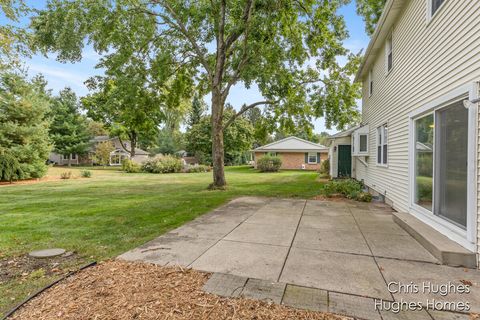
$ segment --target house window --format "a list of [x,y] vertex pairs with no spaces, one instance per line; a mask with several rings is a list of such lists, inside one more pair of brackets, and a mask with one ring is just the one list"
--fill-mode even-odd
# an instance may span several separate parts
[[377,164],[380,165],[387,165],[388,153],[388,129],[387,124],[385,124],[377,128]]
[[72,160],[76,160],[76,154],[71,154],[71,158]]
[[368,89],[369,95],[370,97],[373,93],[373,74],[372,70],[369,71],[368,82]]
[[308,155],[308,164],[316,164],[317,162],[317,153],[315,153],[309,152]]
[[428,0],[431,1],[431,16],[433,16],[445,1],[446,0]]
[[368,135],[366,134],[360,134],[359,137],[359,152],[362,153],[368,152],[367,143]]
[[273,156],[274,157],[278,156],[278,153],[276,152],[268,152],[267,155],[269,156]]
[[390,72],[393,67],[393,47],[392,36],[391,36],[387,39],[386,44],[386,67],[387,73]]
[[71,155],[63,155],[63,160],[69,160],[69,156]]

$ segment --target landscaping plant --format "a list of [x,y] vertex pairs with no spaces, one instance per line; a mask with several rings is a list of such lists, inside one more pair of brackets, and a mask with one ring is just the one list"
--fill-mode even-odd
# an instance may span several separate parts
[[141,172],[141,168],[142,169],[140,165],[129,159],[124,159],[122,162],[122,170],[128,173],[136,173]]
[[70,179],[72,174],[72,172],[70,171],[65,171],[67,172],[62,172],[60,176],[61,179]]
[[335,195],[341,195],[349,199],[365,202],[371,202],[372,198],[371,194],[363,191],[364,187],[362,183],[354,179],[342,179],[338,180],[334,180],[326,184],[321,186],[321,193],[327,197],[331,197]]
[[329,159],[325,159],[327,160],[322,161],[321,166],[319,172],[322,176],[328,176],[330,171],[330,163]]
[[164,155],[166,156],[161,156],[150,159],[144,162],[142,166],[142,171],[152,173],[174,173],[181,172],[183,165],[180,159],[170,155]]
[[274,156],[266,155],[262,157],[257,161],[257,168],[262,172],[278,172],[282,164],[280,157]]
[[91,178],[92,175],[91,171],[87,170],[82,170],[80,173],[81,177],[86,178]]
[[188,173],[200,173],[209,172],[211,171],[211,167],[210,166],[202,165],[189,165],[185,168],[185,172]]

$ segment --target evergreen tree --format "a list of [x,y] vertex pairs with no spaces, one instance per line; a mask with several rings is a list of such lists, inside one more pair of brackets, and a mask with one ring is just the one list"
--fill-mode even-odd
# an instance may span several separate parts
[[51,100],[45,89],[46,84],[43,78],[37,77],[31,81],[27,81],[24,75],[13,72],[5,72],[0,75],[0,154],[12,156],[15,158],[20,170],[15,170],[15,179],[39,178],[45,174],[47,170],[46,162],[51,149],[51,145],[48,134],[48,122],[45,116],[49,110]]
[[190,128],[199,123],[202,117],[203,112],[206,110],[206,105],[204,101],[201,98],[198,93],[196,94],[195,94],[192,101],[192,105],[187,123]]
[[[66,156],[73,154],[81,155],[86,153],[88,149],[91,136],[88,131],[87,126],[87,122],[85,116],[81,115],[79,111],[79,104],[75,93],[70,88],[66,88],[61,91],[58,97],[55,97],[52,106],[51,113],[52,121],[49,132],[54,145],[54,151],[59,154]],[[69,159],[69,166],[70,164],[70,156]]]

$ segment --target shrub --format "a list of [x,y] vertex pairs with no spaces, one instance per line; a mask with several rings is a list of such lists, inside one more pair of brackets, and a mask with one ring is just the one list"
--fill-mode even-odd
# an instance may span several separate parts
[[86,178],[90,178],[92,175],[91,171],[87,170],[83,170],[80,172],[81,176],[81,177]]
[[257,162],[257,168],[262,172],[278,172],[282,164],[282,162],[280,158],[276,156],[264,155],[266,156],[261,157]]
[[142,167],[142,171],[152,173],[172,173],[181,172],[183,166],[182,161],[178,158],[173,156],[167,155],[165,156],[161,156],[150,159],[143,163]]
[[323,185],[321,190],[323,195],[327,197],[331,197],[335,194],[339,194],[347,198],[359,201],[368,202],[372,201],[372,196],[368,193],[363,191],[363,184],[357,180],[351,179],[343,179],[341,180],[335,180]]
[[432,201],[432,177],[424,176],[419,176],[416,178],[417,184],[417,196],[419,201],[425,201],[429,202]]
[[72,172],[70,171],[65,171],[67,172],[62,172],[60,176],[61,179],[70,179],[72,174]]
[[141,166],[135,162],[129,159],[123,159],[122,164],[122,170],[128,173],[136,173],[141,172]]
[[211,171],[211,167],[210,166],[202,165],[190,165],[186,167],[185,172],[188,173],[194,173],[209,172]]
[[323,175],[329,175],[330,169],[330,163],[328,158],[321,163],[321,167],[320,168],[319,173]]
[[8,153],[3,153],[5,154],[0,154],[0,181],[7,181],[11,182],[14,180],[18,180],[23,178],[23,171],[20,164],[16,158]]

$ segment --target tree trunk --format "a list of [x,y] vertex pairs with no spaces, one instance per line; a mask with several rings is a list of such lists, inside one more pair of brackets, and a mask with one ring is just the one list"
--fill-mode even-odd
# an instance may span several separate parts
[[220,92],[214,90],[212,93],[212,114],[211,118],[212,132],[212,151],[213,173],[213,181],[212,188],[223,188],[226,186],[226,182],[224,168],[224,152],[223,129],[223,123],[222,119],[223,113],[223,101],[222,96]]
[[136,153],[137,139],[137,135],[135,131],[131,131],[130,136],[130,158],[132,159],[135,157]]

